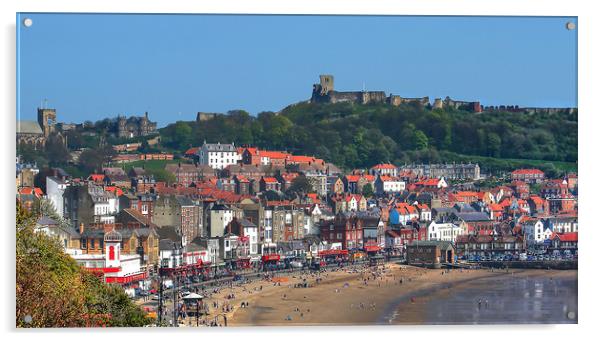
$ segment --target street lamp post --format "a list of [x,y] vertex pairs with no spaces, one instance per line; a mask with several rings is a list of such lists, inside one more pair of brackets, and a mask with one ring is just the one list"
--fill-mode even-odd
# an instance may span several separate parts
[[178,293],[178,283],[177,262],[177,258],[179,250],[176,248],[176,244],[174,243],[172,255],[173,263],[173,277],[172,275],[173,283],[173,320],[173,326],[176,327],[178,326],[178,313],[177,305],[178,301],[177,297]]
[[163,317],[163,281],[164,267],[165,263],[163,259],[161,259],[161,261],[159,271],[159,297],[158,318],[158,325],[161,326]]

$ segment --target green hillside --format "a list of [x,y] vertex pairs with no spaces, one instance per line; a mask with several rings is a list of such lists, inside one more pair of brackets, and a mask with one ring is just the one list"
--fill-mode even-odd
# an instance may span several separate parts
[[530,114],[522,112],[493,112],[474,113],[450,109],[429,110],[418,106],[361,105],[348,103],[328,104],[299,103],[283,109],[281,113],[263,112],[254,117],[241,110],[232,111],[203,122],[177,122],[160,130],[165,147],[182,150],[190,146],[198,146],[204,141],[255,145],[265,149],[287,150],[295,153],[316,155],[347,169],[372,166],[377,163],[386,161],[401,164],[415,162],[438,162],[467,161],[479,162],[486,171],[506,170],[518,166],[540,166],[551,172],[558,173],[576,169],[577,151],[577,114]]

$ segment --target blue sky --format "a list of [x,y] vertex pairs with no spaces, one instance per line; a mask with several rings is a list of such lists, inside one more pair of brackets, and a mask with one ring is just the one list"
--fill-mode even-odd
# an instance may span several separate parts
[[[162,126],[177,120],[194,120],[197,111],[214,112],[243,109],[255,114],[267,110],[277,111],[289,104],[308,99],[320,73],[334,74],[336,90],[361,90],[364,85],[369,90],[381,90],[407,97],[449,97],[462,100],[478,100],[485,105],[504,105],[567,107],[577,106],[577,30],[567,30],[564,24],[577,18],[547,17],[443,17],[307,16],[46,14],[21,14],[17,16],[18,112],[20,119],[35,119],[36,110],[46,98],[49,107],[56,108],[59,121],[68,122],[92,121],[121,114],[138,115],[148,111],[150,117]],[[25,17],[34,20],[31,28],[20,24]]]

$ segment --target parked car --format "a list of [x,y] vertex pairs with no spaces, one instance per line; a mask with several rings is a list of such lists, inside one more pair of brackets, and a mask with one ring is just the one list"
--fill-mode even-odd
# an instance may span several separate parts
[[151,300],[156,301],[160,300],[159,299],[159,296],[155,294],[156,295],[152,295],[151,298]]

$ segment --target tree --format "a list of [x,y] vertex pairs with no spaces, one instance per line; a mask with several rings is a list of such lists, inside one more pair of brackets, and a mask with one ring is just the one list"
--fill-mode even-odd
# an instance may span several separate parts
[[414,148],[418,150],[423,150],[428,148],[428,137],[420,130],[416,130],[414,133]]
[[303,175],[298,175],[292,182],[290,186],[287,190],[288,193],[295,193],[299,194],[304,193],[308,193],[312,191],[313,187],[311,183],[307,177]]
[[57,240],[43,233],[35,232],[35,223],[37,216],[30,215],[17,203],[16,218],[16,325],[21,328],[32,327],[57,327],[120,326],[140,327],[152,323],[142,310],[129,300],[122,288],[105,284],[98,278],[80,267],[69,255],[65,254]]
[[367,198],[374,196],[374,192],[373,188],[371,184],[365,184],[362,189],[362,195]]
[[66,164],[70,160],[70,156],[69,151],[65,145],[64,141],[62,137],[56,134],[51,134],[48,138],[46,142],[45,148],[46,156],[48,157],[50,165],[55,166]]
[[91,173],[96,172],[100,172],[104,164],[111,162],[113,157],[116,153],[111,146],[105,146],[93,149],[87,149],[83,151],[80,155],[79,160],[79,164],[85,172]]
[[495,133],[491,132],[487,134],[487,150],[488,156],[498,157],[500,156],[501,146],[502,143],[501,138]]

